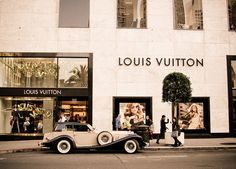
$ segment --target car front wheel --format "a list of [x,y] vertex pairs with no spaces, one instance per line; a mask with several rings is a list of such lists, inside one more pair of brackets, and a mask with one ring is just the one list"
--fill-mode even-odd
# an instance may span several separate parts
[[70,152],[72,148],[71,143],[67,140],[60,140],[57,144],[57,146],[56,147],[58,152],[62,154],[66,154]]
[[131,154],[135,153],[138,149],[138,144],[136,140],[127,140],[124,145],[124,149],[127,153]]

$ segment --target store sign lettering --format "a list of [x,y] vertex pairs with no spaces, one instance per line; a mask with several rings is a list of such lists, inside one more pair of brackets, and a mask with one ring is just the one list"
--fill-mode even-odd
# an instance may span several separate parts
[[138,57],[123,57],[125,58],[120,57],[119,58],[118,63],[119,61],[119,66],[149,66],[153,65],[153,64],[157,66],[174,67],[203,67],[204,65],[204,61],[201,57],[200,59],[198,58],[162,58]]
[[31,117],[35,118],[39,115],[43,115],[44,118],[50,118],[52,117],[52,113],[51,110],[44,109],[44,108],[37,107],[34,105],[29,103],[25,104],[27,103],[22,103],[18,105],[17,106],[17,111],[28,111],[32,112],[30,114]]
[[27,95],[40,95],[38,94],[43,95],[61,95],[62,93],[62,91],[61,90],[51,89],[50,90],[46,89],[26,89],[25,91],[24,89],[24,94]]

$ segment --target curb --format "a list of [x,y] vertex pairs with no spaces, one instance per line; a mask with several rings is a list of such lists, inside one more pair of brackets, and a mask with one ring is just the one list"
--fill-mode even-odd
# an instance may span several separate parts
[[[214,146],[191,146],[173,147],[157,147],[149,146],[151,147],[146,147],[142,150],[145,151],[191,151],[195,150],[202,151],[208,151],[225,150],[236,150],[236,147],[232,147]],[[16,153],[23,152],[36,152],[43,151],[43,149],[41,148],[26,148],[24,149],[18,149],[4,150],[0,150],[0,154]]]
[[0,150],[0,154],[14,153],[23,152],[28,152],[41,151],[41,148],[27,148],[23,149],[16,149],[4,150]]
[[190,151],[195,150],[204,151],[221,150],[236,150],[236,147],[235,146],[230,147],[220,146],[190,146],[174,147],[155,147],[149,146],[151,147],[145,147],[144,150],[151,151]]

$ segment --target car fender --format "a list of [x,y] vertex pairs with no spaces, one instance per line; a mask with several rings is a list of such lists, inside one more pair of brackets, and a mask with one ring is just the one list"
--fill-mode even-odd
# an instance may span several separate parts
[[143,149],[142,148],[147,145],[146,144],[143,140],[142,137],[136,134],[133,134],[129,135],[120,139],[119,139],[107,144],[95,146],[92,148],[99,149],[110,149],[110,148],[114,149],[118,149],[123,148],[124,145],[127,140],[134,140],[139,144],[139,148]]
[[76,148],[76,145],[74,140],[71,136],[65,135],[61,135],[59,136],[58,136],[46,142],[46,144],[53,146],[57,144],[58,142],[59,141],[64,139],[69,140],[72,144],[72,148]]

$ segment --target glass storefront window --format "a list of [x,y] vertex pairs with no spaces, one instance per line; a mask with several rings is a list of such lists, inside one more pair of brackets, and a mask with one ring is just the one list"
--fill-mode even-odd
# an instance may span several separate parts
[[174,0],[174,5],[175,23],[175,29],[181,29],[194,30],[198,29],[202,30],[203,28],[203,15],[202,4],[202,0]]
[[236,61],[231,61],[231,70],[232,84],[232,88],[235,89],[236,87]]
[[[40,135],[43,133],[51,132],[55,123],[56,122],[62,119],[69,121],[74,121],[82,123],[91,123],[92,116],[90,107],[88,105],[92,102],[92,97],[89,97],[92,90],[88,88],[88,78],[92,76],[92,54],[68,53],[7,53],[0,53],[0,74],[1,72],[0,81],[1,96],[0,99],[0,133],[14,135],[24,135],[28,136]],[[90,64],[90,73],[88,67]]]
[[22,134],[37,133],[44,133],[49,132],[53,130],[53,126],[55,122],[63,122],[67,121],[85,123],[89,123],[88,106],[88,99],[76,99],[66,100],[63,98],[57,102],[57,99],[52,97],[2,97],[0,100],[0,133]]
[[14,134],[27,133],[44,133],[52,130],[53,122],[53,112],[55,101],[54,103],[54,98],[38,98],[26,97],[28,98],[22,97],[2,97],[0,100],[1,109],[0,112],[0,124],[2,125],[0,128],[0,133],[10,133]]
[[59,70],[59,87],[63,88],[72,87],[87,88],[88,86],[88,59],[86,58],[69,58],[71,59],[65,58],[60,58],[58,64],[60,69]]
[[57,71],[58,73],[57,59],[53,58],[20,58],[16,57],[18,58],[1,58],[0,61],[0,69],[2,76],[1,80],[0,81],[1,85],[0,86],[3,87],[50,87],[52,88],[57,87],[57,76],[58,78]]
[[133,130],[137,129],[140,125],[147,124],[147,123],[146,119],[148,115],[150,119],[152,119],[151,98],[147,97],[115,97],[114,99],[114,103],[113,122],[113,130]]
[[118,28],[146,28],[146,0],[118,0],[117,7],[117,24]]
[[228,8],[229,22],[229,29],[232,30],[236,30],[236,0],[228,0]]
[[88,28],[89,26],[89,12],[90,6],[89,8],[90,3],[90,0],[60,0],[59,3],[59,28]]
[[0,87],[17,87],[38,88],[87,88],[88,86],[88,58],[36,58],[30,57],[32,58],[14,57],[2,57],[0,60],[0,72],[2,76],[0,78]]

